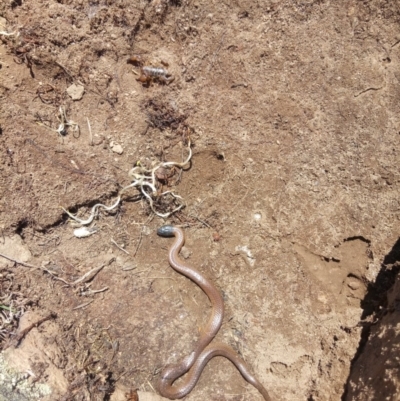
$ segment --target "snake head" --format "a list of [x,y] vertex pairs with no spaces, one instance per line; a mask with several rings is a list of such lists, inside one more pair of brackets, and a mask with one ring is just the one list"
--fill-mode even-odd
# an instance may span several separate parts
[[175,235],[175,231],[173,226],[171,225],[165,225],[158,228],[157,233],[159,236],[166,237],[172,237]]

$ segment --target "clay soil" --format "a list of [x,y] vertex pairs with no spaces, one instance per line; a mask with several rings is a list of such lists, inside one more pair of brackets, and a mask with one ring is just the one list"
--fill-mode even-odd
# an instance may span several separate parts
[[[399,240],[400,62],[400,3],[388,0],[249,0],[243,1],[149,0],[3,0],[0,5],[0,255],[1,352],[0,400],[54,400],[159,400],[156,384],[162,368],[189,354],[210,314],[210,303],[201,289],[169,267],[167,252],[173,240],[157,237],[156,229],[167,222],[183,227],[187,238],[181,258],[213,280],[225,299],[225,318],[217,339],[231,345],[244,358],[275,401],[399,400],[400,389],[400,244]],[[193,156],[184,169],[164,169],[157,179],[157,190],[171,190],[183,198],[186,206],[166,219],[154,214],[147,200],[135,186],[124,193],[120,204],[110,212],[101,209],[90,227],[98,231],[81,239],[74,235],[75,224],[61,207],[85,220],[95,204],[113,205],[121,189],[133,182],[128,173],[134,166],[150,166],[167,161],[181,162],[187,157],[189,137]],[[224,357],[212,359],[186,400],[261,400],[261,396]],[[138,82],[141,66],[164,68],[175,80]],[[166,214],[180,200],[169,196],[155,199],[155,210]],[[102,266],[91,277],[84,274]],[[59,108],[65,111],[63,128]]]

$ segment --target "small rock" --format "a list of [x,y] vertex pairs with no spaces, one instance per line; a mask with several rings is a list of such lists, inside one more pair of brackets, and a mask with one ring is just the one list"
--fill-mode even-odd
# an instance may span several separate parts
[[118,153],[116,154],[121,154],[123,153],[123,149],[121,145],[117,144],[116,144],[112,142],[110,145],[113,152]]
[[0,18],[0,30],[5,30],[7,24],[7,20],[5,18],[1,17]]
[[[23,262],[27,262],[31,257],[31,253],[28,248],[24,243],[19,235],[14,235],[10,237],[3,237],[0,243],[0,252],[4,254],[13,259]],[[1,258],[0,261],[0,268],[14,265],[14,262]]]
[[81,100],[83,96],[85,90],[83,86],[82,85],[78,85],[72,84],[67,88],[67,92],[68,94],[72,99],[73,100]]
[[184,259],[188,259],[189,258],[191,253],[187,247],[183,246],[180,253],[181,255]]
[[359,280],[351,279],[353,280],[349,280],[349,282],[347,284],[350,289],[355,290],[359,289],[360,287],[360,282]]

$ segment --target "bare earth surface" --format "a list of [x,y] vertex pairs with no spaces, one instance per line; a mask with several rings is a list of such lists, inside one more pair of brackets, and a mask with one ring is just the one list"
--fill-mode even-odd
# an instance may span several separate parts
[[[208,299],[196,285],[170,268],[166,254],[172,240],[158,237],[155,230],[166,222],[184,227],[187,239],[181,258],[213,280],[225,299],[225,319],[217,338],[238,350],[275,401],[399,400],[400,386],[400,246],[399,240],[400,40],[400,4],[395,1],[268,0],[264,1],[130,0],[3,0],[0,5],[0,254],[12,259],[0,258],[0,401],[41,400],[136,400],[160,400],[155,387],[162,368],[189,354],[211,312]],[[98,231],[85,238],[74,237],[74,223],[61,207],[85,220],[96,203],[113,205],[121,189],[133,182],[128,173],[135,165],[149,168],[164,161],[182,162],[187,156],[190,137],[193,156],[184,170],[166,168],[157,179],[158,192],[172,190],[184,199],[186,207],[164,220],[153,213],[147,200],[135,186],[123,193],[121,203],[110,212],[101,209],[92,225]],[[210,361],[187,401],[261,400],[261,395],[245,381],[229,361],[219,357]],[[139,82],[141,66],[165,68],[175,80]],[[155,210],[167,214],[180,200],[168,196],[155,199]],[[59,108],[65,112],[63,128]]]

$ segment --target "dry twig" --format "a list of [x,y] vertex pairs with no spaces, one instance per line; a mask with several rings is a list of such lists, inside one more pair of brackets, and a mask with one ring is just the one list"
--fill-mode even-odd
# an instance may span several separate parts
[[22,339],[35,327],[37,327],[44,322],[48,320],[57,318],[57,314],[53,312],[52,311],[49,315],[33,323],[23,330],[13,339],[12,340],[8,346],[14,345],[12,346],[17,347],[18,347]]
[[91,280],[96,276],[98,272],[104,268],[106,266],[111,264],[115,259],[116,258],[111,258],[108,262],[96,268],[91,269],[91,270],[83,275],[83,276],[76,280],[72,283],[70,283],[70,285],[74,285],[81,284],[87,282]]
[[123,248],[119,245],[117,243],[114,239],[111,239],[111,242],[119,249],[125,253],[129,255],[129,252]]
[[37,267],[24,262],[19,261],[3,254],[1,253],[0,252],[0,257],[2,257],[17,264],[27,267],[37,269],[39,268]]

